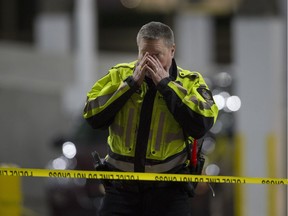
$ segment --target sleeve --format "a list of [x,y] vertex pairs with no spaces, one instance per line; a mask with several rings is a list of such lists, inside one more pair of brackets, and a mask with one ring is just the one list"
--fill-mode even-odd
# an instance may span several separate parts
[[123,106],[130,97],[136,90],[137,88],[136,84],[131,76],[124,80],[118,79],[114,77],[117,76],[117,71],[114,69],[109,71],[109,73],[95,83],[89,93],[88,92],[83,114],[83,116],[92,127],[96,129],[104,129],[108,127],[112,123],[114,118],[117,113]]
[[[178,81],[173,81],[169,78],[163,79],[157,86],[157,88],[163,96],[165,100],[169,110],[177,121],[183,128],[186,134],[193,137],[198,139],[204,136],[211,128],[216,121],[218,113],[218,109],[213,99],[212,94],[209,89],[203,78],[199,73],[193,72],[191,72],[190,75],[185,77],[182,83]],[[191,73],[193,73],[192,77]]]

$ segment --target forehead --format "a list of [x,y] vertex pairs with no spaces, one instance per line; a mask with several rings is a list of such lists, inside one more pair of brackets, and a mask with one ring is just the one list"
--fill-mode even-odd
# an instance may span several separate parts
[[164,39],[141,39],[139,42],[138,47],[140,52],[145,51],[143,52],[155,51],[153,52],[159,51],[163,51],[161,50],[166,49],[168,48],[166,44],[165,43]]

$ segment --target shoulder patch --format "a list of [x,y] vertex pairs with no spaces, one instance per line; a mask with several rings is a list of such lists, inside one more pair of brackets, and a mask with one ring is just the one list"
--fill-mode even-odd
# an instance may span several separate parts
[[208,90],[206,88],[200,87],[198,89],[197,87],[197,92],[206,100],[213,100],[212,93]]

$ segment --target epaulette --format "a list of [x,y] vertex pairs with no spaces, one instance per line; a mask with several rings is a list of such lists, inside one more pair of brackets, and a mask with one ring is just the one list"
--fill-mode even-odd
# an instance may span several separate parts
[[199,77],[199,72],[195,71],[184,70],[184,69],[178,67],[179,75],[179,76],[183,78],[188,77],[194,79]]
[[126,63],[120,63],[112,67],[111,69],[127,68],[133,69],[135,66],[136,61],[132,61],[134,62]]

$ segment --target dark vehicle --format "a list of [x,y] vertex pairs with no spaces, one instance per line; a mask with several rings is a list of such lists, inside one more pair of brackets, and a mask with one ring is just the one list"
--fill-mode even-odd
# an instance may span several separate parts
[[[51,216],[80,216],[96,216],[102,197],[105,194],[104,189],[99,180],[92,179],[62,178],[48,178],[46,184],[46,195]],[[48,169],[66,170],[94,170],[93,159],[91,153],[96,150],[102,158],[106,155],[106,142],[108,134],[108,130],[100,131],[102,130],[93,130],[86,122],[82,122],[77,126],[75,131],[66,137],[59,137],[53,142],[53,146],[58,149],[60,153],[58,157],[50,161],[47,166]]]

